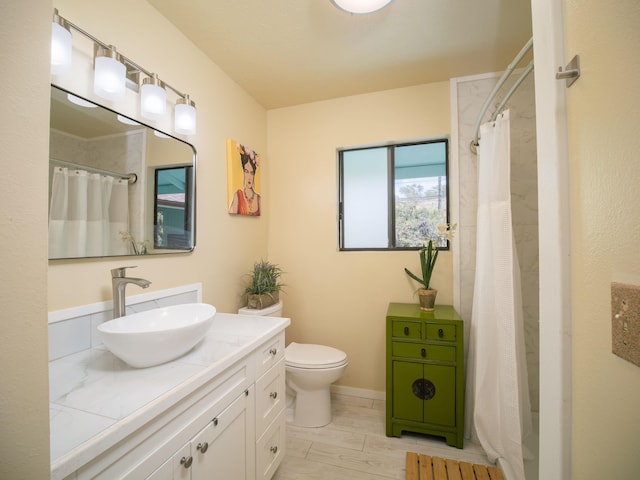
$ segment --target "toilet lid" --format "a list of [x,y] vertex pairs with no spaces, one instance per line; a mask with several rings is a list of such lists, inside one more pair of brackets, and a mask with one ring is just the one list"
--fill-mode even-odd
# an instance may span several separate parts
[[328,346],[311,344],[301,344],[293,342],[285,348],[285,363],[290,366],[309,369],[318,368],[326,368],[337,367],[345,364],[347,357],[345,352]]

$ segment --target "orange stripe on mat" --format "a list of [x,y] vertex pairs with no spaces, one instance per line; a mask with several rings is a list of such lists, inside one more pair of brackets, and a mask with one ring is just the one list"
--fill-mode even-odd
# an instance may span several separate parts
[[407,452],[406,457],[406,480],[504,480],[502,473],[497,467],[461,462],[451,459],[447,459],[411,452]]

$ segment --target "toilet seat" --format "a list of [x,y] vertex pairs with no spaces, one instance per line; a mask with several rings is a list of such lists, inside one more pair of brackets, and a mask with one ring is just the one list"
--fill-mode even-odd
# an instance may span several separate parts
[[327,369],[341,366],[346,364],[347,360],[347,356],[345,352],[332,347],[322,345],[310,344],[301,344],[293,342],[285,348],[285,364],[288,366],[305,369]]

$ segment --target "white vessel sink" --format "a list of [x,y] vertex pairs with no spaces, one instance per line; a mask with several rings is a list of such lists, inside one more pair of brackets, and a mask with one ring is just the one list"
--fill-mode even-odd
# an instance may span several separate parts
[[98,332],[104,344],[112,353],[131,366],[138,368],[148,367],[164,363],[176,359],[191,350],[205,335],[212,324],[216,309],[212,305],[201,303],[190,303],[154,309],[129,315],[105,322],[98,326]]

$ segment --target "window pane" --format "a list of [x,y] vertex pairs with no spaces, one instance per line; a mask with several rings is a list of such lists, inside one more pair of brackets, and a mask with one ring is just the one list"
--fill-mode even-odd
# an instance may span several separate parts
[[374,149],[355,150],[343,152],[343,243],[342,248],[385,248],[389,247],[388,230],[388,191],[387,148],[372,148]]
[[191,167],[177,167],[157,169],[155,176],[155,190],[154,247],[158,249],[190,249],[192,245],[191,220],[191,206],[187,203]]
[[395,197],[396,247],[418,247],[423,245],[426,237],[434,237],[437,233],[437,225],[446,223],[447,216],[446,159],[446,142],[441,142],[430,143],[395,147],[394,158],[395,158],[394,171],[395,176],[394,193]]

